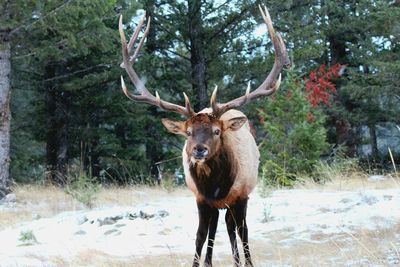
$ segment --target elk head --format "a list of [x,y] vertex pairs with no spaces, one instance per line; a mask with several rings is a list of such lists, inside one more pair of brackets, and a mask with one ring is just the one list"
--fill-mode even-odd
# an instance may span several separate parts
[[188,118],[186,121],[181,122],[164,119],[162,121],[164,125],[170,132],[185,136],[188,140],[186,148],[187,153],[193,163],[198,162],[203,162],[212,157],[217,153],[223,139],[224,134],[228,131],[235,131],[241,128],[248,118],[244,117],[238,117],[227,120],[221,120],[221,116],[230,109],[238,108],[256,99],[273,94],[279,87],[281,79],[280,73],[284,65],[288,65],[289,61],[285,45],[279,33],[275,33],[269,13],[266,7],[259,6],[260,11],[266,24],[274,46],[275,52],[275,61],[272,69],[262,84],[255,90],[250,93],[250,82],[244,95],[226,103],[220,104],[216,102],[217,91],[216,87],[213,93],[210,102],[212,113],[195,113],[191,107],[188,96],[184,93],[185,105],[181,106],[162,100],[156,91],[155,96],[150,93],[138,76],[132,66],[138,56],[140,50],[149,31],[150,21],[149,17],[143,36],[133,54],[132,49],[138,37],[145,20],[145,14],[139,23],[129,43],[127,43],[123,28],[121,15],[119,22],[119,30],[121,38],[123,60],[122,67],[124,67],[131,80],[141,94],[133,94],[128,91],[122,77],[121,80],[123,91],[127,97],[134,101],[143,102],[157,106],[167,111],[174,111]]
[[221,120],[212,114],[203,113],[199,113],[184,121],[174,121],[167,119],[163,119],[162,122],[169,131],[175,134],[180,134],[187,138],[186,152],[192,163],[202,163],[215,156],[218,152],[221,146],[224,134],[228,131],[235,131],[241,128],[248,118],[242,116],[229,119],[230,120]]

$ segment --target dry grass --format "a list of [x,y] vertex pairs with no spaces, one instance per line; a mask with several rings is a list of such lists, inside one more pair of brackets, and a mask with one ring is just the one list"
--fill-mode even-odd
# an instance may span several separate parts
[[[293,241],[290,237],[287,232],[277,231],[271,233],[262,240],[250,240],[253,261],[256,266],[313,266],[317,267],[324,266],[393,266],[399,263],[400,257],[399,252],[400,248],[399,237],[397,233],[400,233],[400,223],[391,229],[383,229],[375,231],[364,230],[360,230],[353,233],[345,232],[329,235],[321,233],[314,236],[311,241],[297,240]],[[142,257],[135,257],[121,258],[105,254],[101,252],[93,250],[88,250],[81,253],[72,261],[71,265],[98,266],[109,266],[113,267],[128,266],[155,267],[161,267],[168,266],[172,267],[185,266],[191,266],[193,255],[176,254],[160,255],[150,255]],[[215,251],[213,257],[213,266],[219,267],[232,266],[232,258],[230,254],[222,254]],[[243,257],[242,249],[240,250],[242,261]],[[204,261],[204,254],[201,260]],[[287,240],[291,239],[290,244]]]
[[168,190],[161,188],[157,187],[141,186],[135,187],[116,187],[102,188],[99,193],[95,202],[95,206],[100,207],[98,206],[111,205],[130,206],[138,204],[149,201],[149,195],[157,198],[179,196],[188,195],[192,195],[187,188],[183,187],[174,188],[173,190]]
[[159,267],[172,266],[189,266],[191,262],[191,255],[180,255],[176,254],[166,255],[159,255],[139,257],[118,257],[106,254],[102,252],[94,250],[87,250],[82,252],[73,259],[70,266],[87,266],[110,267],[140,266]]
[[81,209],[82,205],[77,202],[70,196],[64,193],[64,191],[59,188],[51,186],[25,185],[23,186],[17,186],[13,188],[13,192],[16,194],[17,200],[15,208],[0,212],[0,229],[25,221],[43,217],[51,217],[63,211]]
[[362,189],[396,189],[400,189],[400,179],[396,178],[392,176],[386,176],[386,179],[382,181],[377,181],[369,180],[367,175],[362,173],[356,174],[347,177],[338,176],[328,181],[323,184],[314,182],[310,179],[307,179],[307,181],[303,181],[295,185],[295,188],[300,189],[314,189],[333,190],[344,191]]
[[[65,211],[73,211],[86,209],[84,205],[80,203],[70,195],[65,193],[63,189],[58,187],[47,185],[48,186],[36,185],[18,185],[13,188],[17,201],[14,208],[3,210],[0,213],[0,230],[21,222],[33,220],[39,218],[45,218],[54,216]],[[145,186],[137,187],[116,187],[102,188],[97,195],[94,205],[94,207],[111,206],[117,205],[122,206],[132,206],[140,203],[149,201],[148,196],[150,195],[156,198],[169,196],[191,194],[186,188],[177,188],[172,191],[168,191],[164,189]]]
[[384,229],[373,231],[362,229],[354,233],[346,232],[328,235],[322,233],[314,236],[313,241],[319,241],[314,243],[301,240],[289,246],[285,246],[285,237],[280,233],[273,233],[269,242],[261,241],[252,242],[254,261],[257,262],[257,266],[269,266],[273,265],[284,266],[379,266],[387,266],[399,264],[400,259],[399,252],[400,246],[398,233],[400,232],[400,223],[391,229]]
[[322,182],[315,182],[312,178],[306,177],[300,177],[298,182],[295,184],[294,188],[301,189],[316,189],[345,191],[363,189],[386,189],[395,188],[400,189],[400,177],[395,173],[384,175],[385,179],[378,181],[369,179],[370,175],[358,167],[352,165],[343,167],[339,167],[324,165],[319,166],[319,176]]

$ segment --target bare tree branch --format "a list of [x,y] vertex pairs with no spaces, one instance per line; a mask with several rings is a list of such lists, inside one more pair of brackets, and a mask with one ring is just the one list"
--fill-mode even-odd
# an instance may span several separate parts
[[[235,27],[236,29],[237,24],[236,22],[242,18],[244,14],[250,10],[250,6],[246,6],[241,12],[237,14],[220,26],[220,28],[218,29],[213,33],[211,35],[208,39],[210,41],[217,37],[218,36],[222,33],[226,34],[233,30]],[[227,32],[223,32],[229,27],[231,27]]]
[[82,73],[84,73],[97,68],[108,68],[112,65],[115,65],[113,64],[99,64],[83,69],[79,70],[66,74],[58,76],[53,77],[48,79],[42,80],[42,82],[51,82],[51,81],[63,79],[68,78],[75,75]]

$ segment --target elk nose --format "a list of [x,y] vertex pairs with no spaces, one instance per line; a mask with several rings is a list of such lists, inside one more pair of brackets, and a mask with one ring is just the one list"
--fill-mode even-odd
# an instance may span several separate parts
[[195,158],[200,159],[205,158],[208,154],[208,150],[205,146],[201,145],[196,145],[193,150],[192,154]]

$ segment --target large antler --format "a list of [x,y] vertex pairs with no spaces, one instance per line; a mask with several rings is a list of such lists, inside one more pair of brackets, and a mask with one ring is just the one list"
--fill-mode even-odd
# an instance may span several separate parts
[[142,102],[157,106],[165,110],[170,111],[176,112],[185,116],[188,117],[192,116],[194,113],[192,109],[188,97],[184,92],[185,103],[185,107],[168,102],[160,99],[160,98],[156,90],[156,96],[152,95],[145,86],[136,73],[132,66],[137,58],[140,50],[141,49],[148,34],[150,25],[150,16],[148,19],[147,25],[144,33],[139,43],[132,56],[130,56],[133,47],[138,37],[146,16],[146,13],[139,23],[135,31],[128,44],[127,43],[125,35],[123,28],[122,19],[122,15],[120,16],[119,23],[119,31],[121,39],[122,48],[123,62],[121,65],[125,69],[131,80],[137,89],[140,93],[140,95],[136,95],[129,92],[126,87],[123,77],[121,75],[121,83],[123,91],[128,98],[135,101]]
[[272,23],[269,12],[265,6],[262,8],[259,4],[259,9],[261,13],[265,23],[267,25],[268,31],[271,37],[275,51],[275,61],[272,70],[264,81],[257,89],[250,93],[250,82],[248,85],[245,95],[235,99],[223,104],[217,104],[216,100],[217,86],[212,94],[211,101],[211,106],[213,111],[213,115],[219,118],[223,114],[228,110],[240,107],[258,98],[271,95],[280,87],[281,77],[280,73],[284,65],[289,65],[290,63],[285,45],[282,38],[280,34],[275,32]]

